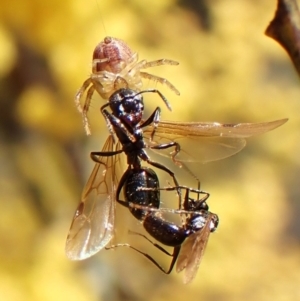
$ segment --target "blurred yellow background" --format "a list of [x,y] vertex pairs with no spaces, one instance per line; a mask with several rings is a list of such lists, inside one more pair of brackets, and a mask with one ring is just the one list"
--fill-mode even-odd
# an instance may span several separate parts
[[[278,44],[263,34],[276,9],[276,1],[263,0],[259,1],[209,0],[198,1],[162,0],[142,1],[135,0],[85,1],[81,0],[49,1],[34,0],[12,1],[2,0],[0,14],[0,163],[0,187],[1,199],[0,222],[0,300],[10,301],[109,300],[204,300],[233,301],[238,300],[275,301],[300,299],[300,224],[298,220],[300,205],[299,165],[300,91],[299,79],[287,55]],[[228,159],[198,166],[203,190],[211,192],[209,202],[211,211],[219,214],[220,224],[216,233],[212,234],[195,281],[190,285],[184,287],[180,274],[164,275],[145,259],[131,250],[103,251],[92,258],[82,262],[71,262],[65,257],[64,248],[67,233],[84,185],[93,167],[88,152],[100,150],[107,135],[107,130],[98,109],[103,102],[96,94],[89,114],[93,135],[89,137],[85,136],[80,115],[76,110],[73,99],[76,91],[90,74],[92,53],[95,46],[107,35],[123,39],[139,54],[140,59],[150,60],[169,58],[180,62],[179,66],[164,66],[149,70],[153,74],[165,77],[181,91],[181,97],[177,96],[164,86],[154,85],[171,101],[173,112],[167,112],[156,95],[146,95],[145,100],[148,115],[158,105],[162,107],[162,119],[188,121],[261,122],[289,117],[289,122],[276,130],[249,140],[246,148],[240,153]],[[170,259],[157,253],[156,259],[167,267]],[[145,81],[145,88],[153,87],[153,83]],[[194,184],[183,178],[187,185]],[[128,212],[120,210],[126,218]]]

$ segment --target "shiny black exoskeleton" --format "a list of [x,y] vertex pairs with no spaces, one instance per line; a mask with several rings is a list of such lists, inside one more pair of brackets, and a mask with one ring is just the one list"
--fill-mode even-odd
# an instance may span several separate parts
[[[105,119],[109,129],[112,134],[116,134],[123,146],[129,142],[134,143],[143,139],[142,134],[142,128],[152,123],[157,127],[160,117],[160,109],[158,106],[147,120],[142,122],[142,119],[144,111],[144,106],[142,93],[157,93],[163,100],[170,109],[169,104],[166,98],[157,90],[153,89],[137,92],[130,89],[120,89],[111,95],[108,103],[101,107],[101,111]],[[108,105],[112,112],[110,113],[105,109]],[[173,144],[169,146],[170,148]]]
[[[160,204],[160,191],[156,189],[159,188],[159,180],[155,172],[149,168],[143,167],[138,170],[130,169],[125,173],[123,189],[126,202],[125,205],[127,208],[128,202],[130,202],[144,206],[155,208],[159,208]],[[134,208],[129,208],[132,214],[139,220],[144,220],[149,213],[148,211],[142,209]],[[149,188],[154,190],[141,190],[144,188],[149,189]],[[117,191],[117,198],[118,198],[120,191]]]
[[[131,246],[130,247],[142,254],[152,261],[157,267],[167,274],[171,272],[180,252],[181,246],[185,240],[193,234],[203,230],[210,217],[210,223],[205,231],[214,232],[218,225],[218,216],[209,212],[209,208],[206,201],[209,196],[206,192],[195,189],[190,189],[183,186],[164,188],[167,190],[186,189],[186,195],[184,200],[183,209],[175,210],[176,214],[185,214],[186,218],[184,224],[180,226],[172,222],[165,220],[162,216],[162,212],[174,212],[172,209],[160,208],[160,194],[159,181],[157,175],[152,169],[142,167],[138,170],[131,170],[127,172],[123,185],[125,201],[119,199],[120,190],[117,193],[117,201],[124,206],[128,207],[132,214],[141,221],[145,230],[156,240],[164,245],[174,247],[173,254],[170,254],[161,247],[153,243],[159,249],[173,257],[169,269],[166,271],[151,257],[147,254],[140,251]],[[199,194],[204,194],[204,197],[196,200],[189,197],[190,190]]]
[[[112,111],[112,114],[123,122],[131,127],[136,126],[142,119],[144,109],[143,96],[132,90],[126,89],[120,89],[111,96],[108,104]],[[102,108],[102,109],[106,106],[103,106]],[[107,114],[104,115],[107,116]]]
[[[174,173],[165,166],[157,162],[152,161],[145,150],[147,148],[158,149],[175,148],[175,155],[179,152],[180,148],[179,144],[175,142],[152,146],[148,146],[145,142],[143,136],[143,127],[153,124],[154,128],[158,125],[160,116],[160,109],[158,106],[147,120],[143,121],[142,118],[144,109],[142,93],[152,92],[153,93],[158,93],[159,95],[168,106],[168,102],[162,94],[157,90],[152,89],[138,92],[128,89],[120,89],[111,96],[108,103],[101,107],[101,111],[105,118],[109,129],[112,135],[116,135],[122,146],[121,150],[113,152],[91,152],[91,158],[96,162],[98,162],[98,156],[112,156],[124,152],[127,158],[128,169],[125,173],[119,185],[118,191],[120,191],[126,179],[127,175],[131,169],[139,171],[141,168],[141,160],[168,173],[173,179],[175,186],[179,186]],[[112,109],[111,113],[104,109],[108,106]]]

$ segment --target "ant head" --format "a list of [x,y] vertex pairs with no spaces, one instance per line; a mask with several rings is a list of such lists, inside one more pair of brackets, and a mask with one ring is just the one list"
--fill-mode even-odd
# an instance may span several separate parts
[[123,88],[113,93],[109,100],[110,105],[113,115],[120,119],[127,124],[132,127],[136,126],[142,119],[144,108],[143,98],[142,95],[130,89],[125,89]]
[[185,202],[184,203],[184,209],[190,211],[195,211],[204,210],[208,211],[209,210],[209,206],[207,204],[205,200],[196,200],[192,198],[186,198]]
[[208,211],[209,209],[209,207],[205,201],[198,201],[198,205],[197,203],[198,207],[197,205],[196,210],[204,210]]
[[210,232],[214,232],[217,228],[219,223],[219,219],[217,215],[209,212],[205,210],[201,210],[194,214],[191,218],[187,220],[188,230],[189,230],[193,233],[194,233],[202,229],[204,229],[203,228],[207,222],[207,220],[209,217],[209,215],[211,215],[210,224]]

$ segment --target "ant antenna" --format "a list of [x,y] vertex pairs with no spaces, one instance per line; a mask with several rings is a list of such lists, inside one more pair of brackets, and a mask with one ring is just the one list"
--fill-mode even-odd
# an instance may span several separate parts
[[[182,168],[187,172],[196,180],[198,189],[200,192],[200,188],[201,184],[200,180],[186,165],[182,162],[180,162],[180,167]],[[197,193],[198,195],[198,199],[199,197],[199,193]]]

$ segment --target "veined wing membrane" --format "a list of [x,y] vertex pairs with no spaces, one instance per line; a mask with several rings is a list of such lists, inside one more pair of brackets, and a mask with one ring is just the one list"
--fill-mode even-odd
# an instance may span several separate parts
[[189,236],[181,248],[179,256],[177,260],[176,269],[177,272],[180,272],[185,269],[184,277],[183,278],[183,282],[186,284],[190,283],[195,277],[201,262],[211,231],[210,227],[212,220],[212,214],[208,211],[208,217],[206,217],[206,222],[203,228],[197,232]]
[[[121,156],[115,155],[107,157],[99,157],[99,163],[96,164],[84,189],[82,194],[81,201],[75,213],[69,232],[66,243],[66,253],[67,257],[73,260],[83,260],[93,255],[105,247],[114,235],[115,211],[115,195],[117,186],[120,179],[121,167]],[[109,136],[104,145],[102,152],[109,152],[120,149],[120,143],[114,144],[111,136]]]
[[[154,126],[150,125],[144,131],[144,136],[150,140],[149,145],[165,144],[174,141],[179,143],[181,147],[181,151],[175,158],[180,162],[197,162],[206,163],[206,162],[219,160],[233,155],[243,149],[246,144],[245,138],[264,133],[272,130],[284,124],[289,119],[283,119],[274,121],[261,123],[248,123],[226,124],[215,122],[180,122],[160,121],[154,135],[153,142],[150,138]],[[159,154],[170,157],[170,149],[155,151]]]

